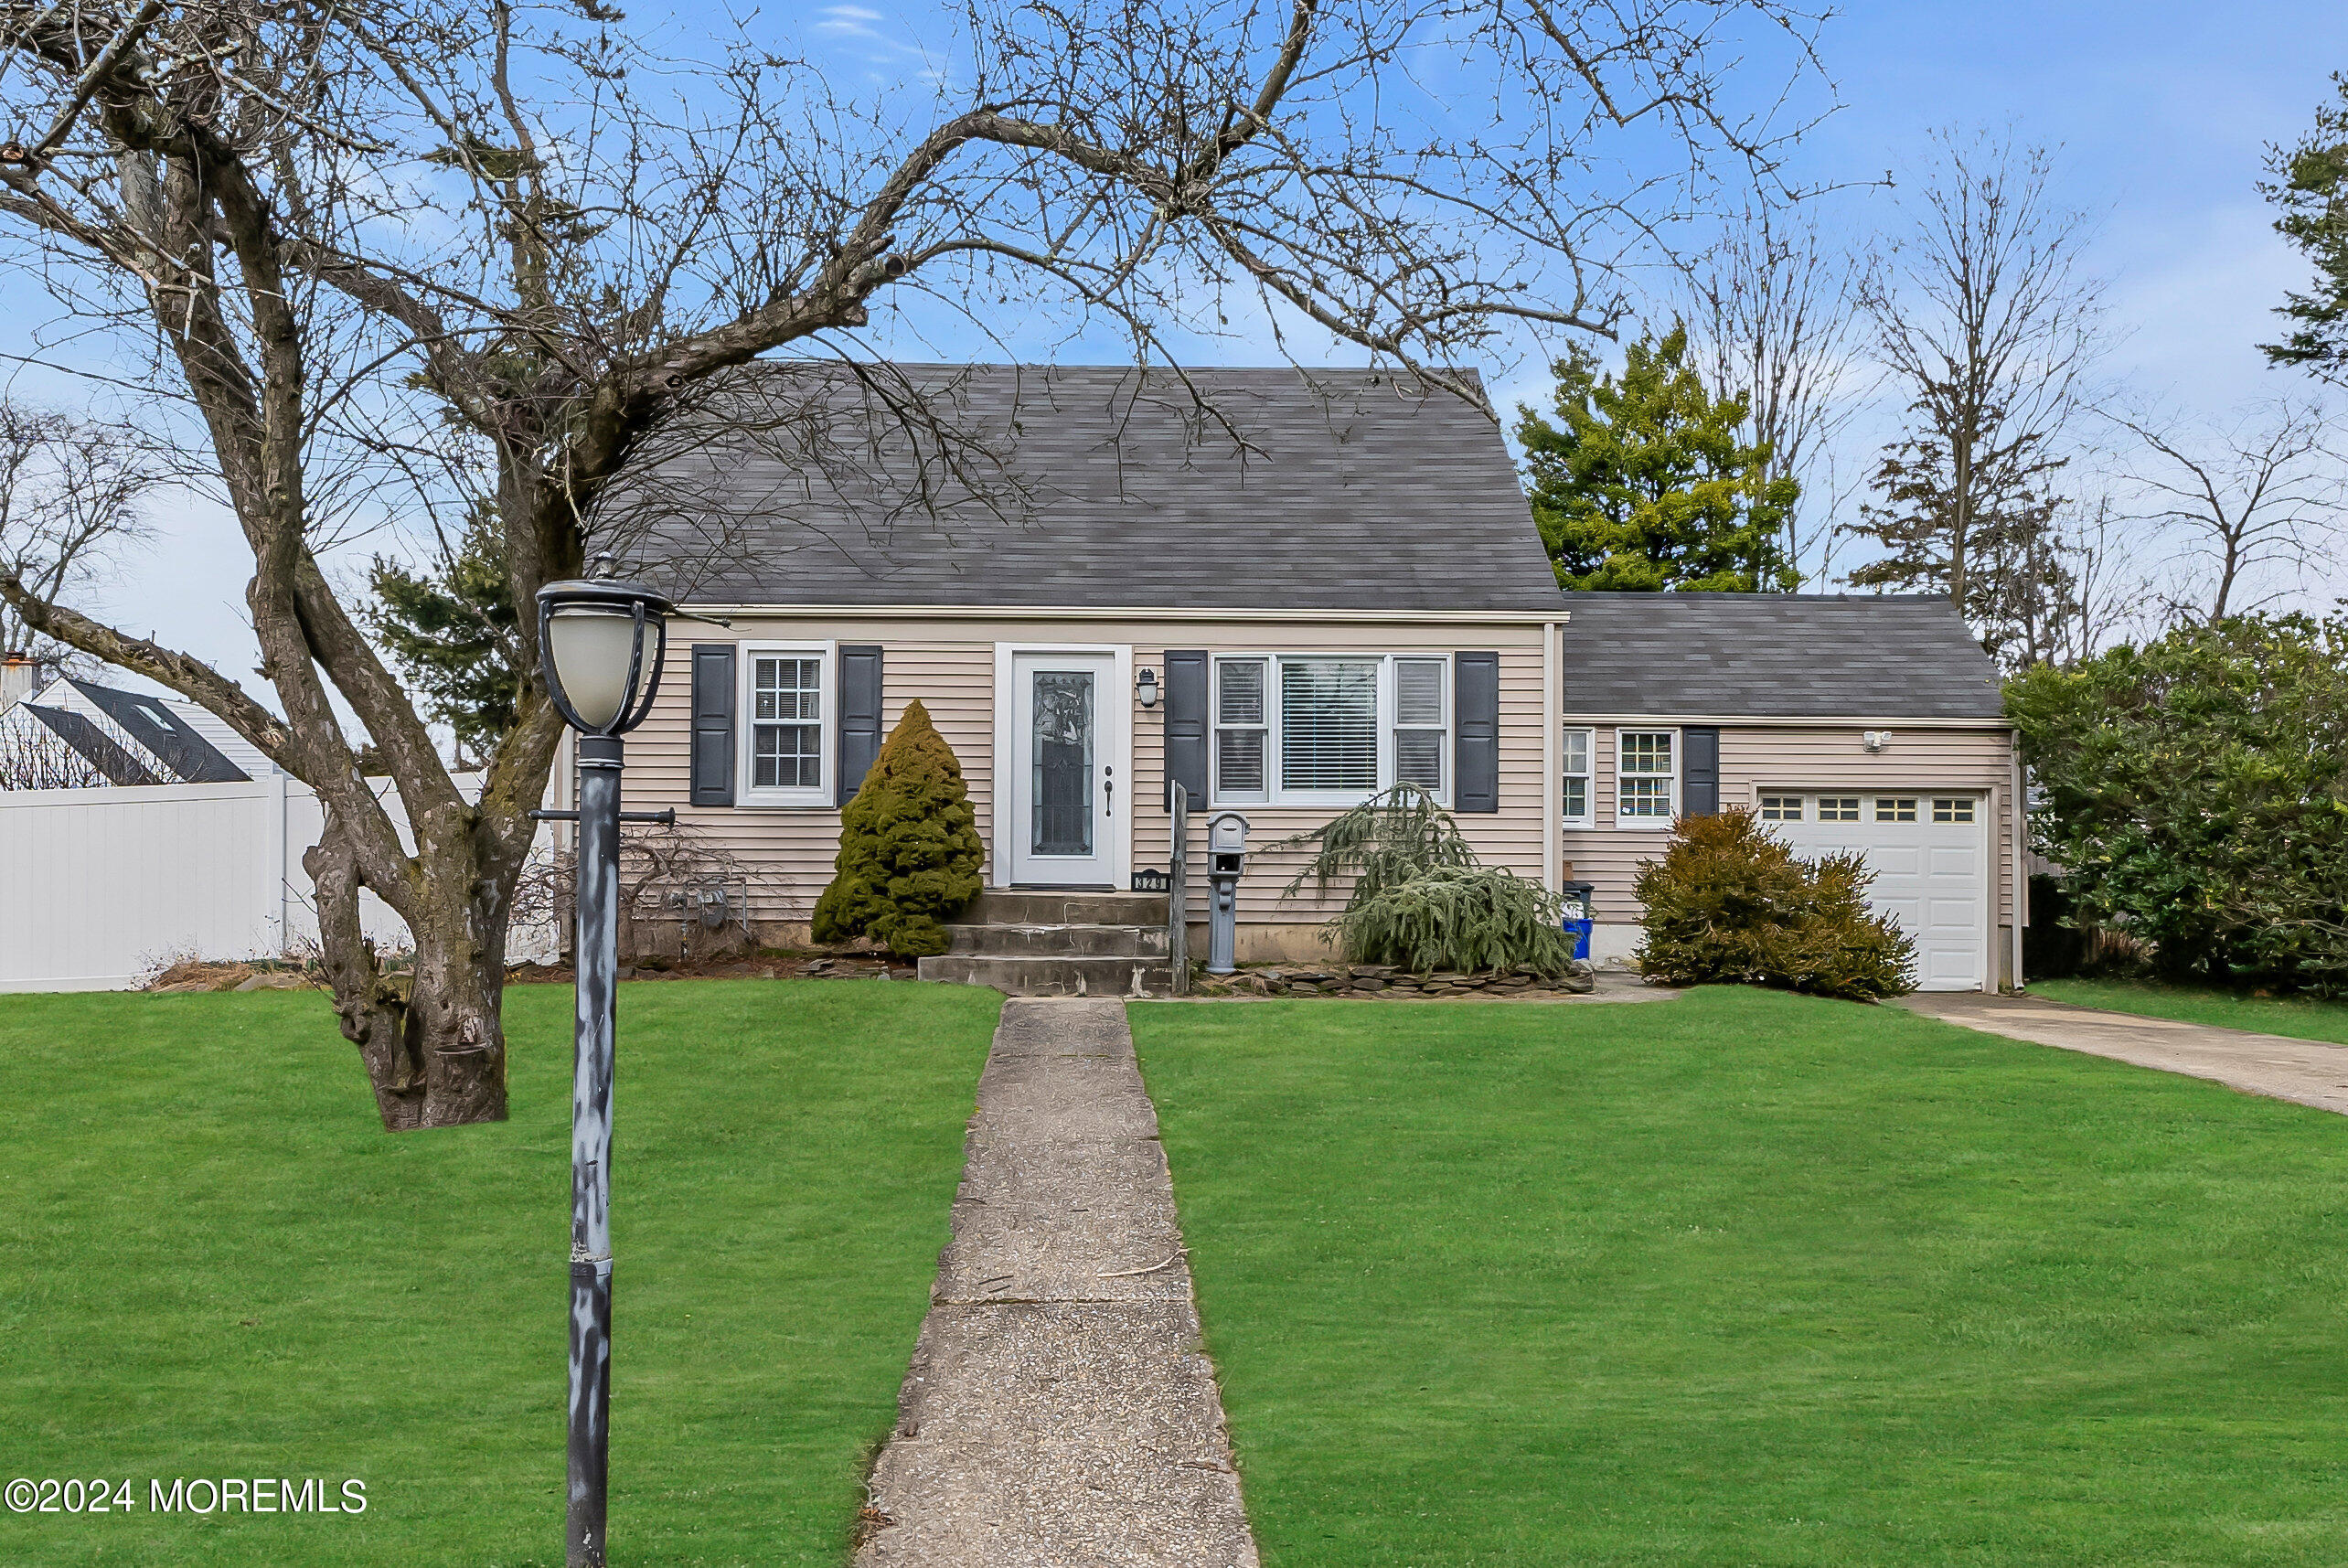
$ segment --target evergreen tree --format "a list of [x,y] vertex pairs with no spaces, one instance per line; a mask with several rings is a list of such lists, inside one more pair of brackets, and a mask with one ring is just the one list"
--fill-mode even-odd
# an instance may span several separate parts
[[1890,444],[1872,481],[1879,499],[1862,504],[1853,534],[1880,542],[1885,552],[1848,574],[1852,586],[1948,594],[1990,653],[2019,665],[2046,657],[2047,630],[2076,610],[2076,580],[2054,527],[2062,500],[2045,486],[2064,460],[2042,456],[2043,441],[2032,434],[2001,446],[1975,443],[1970,471],[1960,475],[1950,443],[1932,431]]
[[419,705],[426,718],[452,727],[461,760],[487,755],[514,723],[519,694],[518,615],[493,523],[486,509],[477,511],[455,549],[446,552],[437,575],[426,578],[387,558],[376,558],[370,577],[375,601],[363,611],[369,628],[422,699]]
[[942,923],[978,894],[984,851],[957,760],[918,699],[911,702],[882,747],[858,794],[845,809],[835,877],[813,912],[813,936],[829,944],[870,936],[898,956],[914,957],[945,953],[948,941]]
[[2275,229],[2312,264],[2317,277],[2309,293],[2291,292],[2280,312],[2292,325],[2284,341],[2261,347],[2274,363],[2303,367],[2334,385],[2348,386],[2348,74],[2334,73],[2338,102],[2318,110],[2312,130],[2294,148],[2275,151],[2268,165],[2279,178],[2259,188],[2280,211]]
[[1556,363],[1555,423],[1521,405],[1518,437],[1525,450],[1532,513],[1562,587],[1581,590],[1792,591],[1801,580],[1781,548],[1785,523],[1799,496],[1797,480],[1768,475],[1770,448],[1742,438],[1748,411],[1742,396],[1714,397],[1688,361],[1687,330],[1677,325],[1659,344],[1649,335],[1628,347],[1622,375],[1600,374],[1596,357],[1578,347]]

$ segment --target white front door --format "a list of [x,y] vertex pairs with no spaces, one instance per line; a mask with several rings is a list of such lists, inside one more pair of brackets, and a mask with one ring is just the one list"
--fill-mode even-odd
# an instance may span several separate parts
[[1115,654],[1015,652],[1010,660],[1009,820],[1002,825],[1009,839],[1009,880],[1013,885],[1114,888],[1122,864],[1131,782],[1120,773],[1125,752]]
[[1981,990],[1989,976],[1990,903],[1988,802],[1984,796],[1849,790],[1777,795],[1765,787],[1758,792],[1764,826],[1776,830],[1806,859],[1831,852],[1859,851],[1875,875],[1867,900],[1875,912],[1891,916],[1916,943],[1918,988],[1925,991]]

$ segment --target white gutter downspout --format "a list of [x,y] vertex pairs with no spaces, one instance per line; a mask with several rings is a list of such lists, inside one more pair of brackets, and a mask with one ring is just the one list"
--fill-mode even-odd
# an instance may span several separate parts
[[2026,986],[2022,967],[2023,933],[2027,912],[2028,891],[2025,871],[2027,818],[2022,764],[2020,760],[2020,733],[2018,729],[2010,731],[2010,785],[2012,821],[2012,843],[2009,871],[2012,881],[2012,908],[2010,975],[2012,989],[2021,990]]
[[1561,622],[1548,622],[1542,626],[1542,726],[1544,773],[1542,784],[1542,885],[1553,893],[1561,889],[1563,875],[1562,841],[1562,738]]

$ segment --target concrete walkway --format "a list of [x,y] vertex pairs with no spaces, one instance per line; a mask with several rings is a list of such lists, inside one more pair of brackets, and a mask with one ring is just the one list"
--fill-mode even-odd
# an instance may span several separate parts
[[1200,1328],[1154,1109],[1145,1093],[1122,1003],[1113,1000],[1009,999],[980,1083],[952,1233],[900,1402],[901,1420],[876,1467],[859,1568],[1078,1568],[1114,1564],[1253,1568],[1258,1558],[1243,1513],[1211,1365],[1199,1349]]
[[1919,993],[1895,1003],[1917,1014],[2008,1038],[2115,1059],[2150,1068],[2213,1081],[2237,1090],[2348,1115],[2348,1047],[2076,1006],[2035,997],[1994,996],[1980,993]]

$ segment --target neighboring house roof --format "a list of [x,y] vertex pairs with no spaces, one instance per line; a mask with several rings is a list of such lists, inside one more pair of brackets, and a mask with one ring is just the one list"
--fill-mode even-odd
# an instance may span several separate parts
[[79,714],[27,701],[20,705],[22,711],[38,721],[92,766],[112,785],[153,785],[165,782],[129,752],[103,732],[95,723]]
[[[1563,606],[1500,428],[1482,408],[1389,371],[998,366],[887,366],[859,378],[835,367],[754,367],[723,388],[647,456],[646,475],[611,500],[617,531],[650,528],[637,553],[689,603],[707,604],[1137,609],[1265,609],[1553,613]],[[929,413],[904,415],[909,390]]]
[[1563,637],[1564,711],[1580,716],[1628,715],[1710,717],[1999,720],[2004,711],[1995,667],[1944,596],[1671,592],[1570,592],[1564,595],[1570,618]]
[[164,700],[70,678],[67,683],[174,774],[176,782],[196,783],[249,782],[251,778]]

